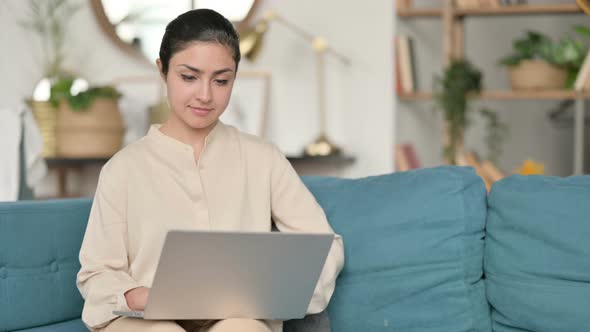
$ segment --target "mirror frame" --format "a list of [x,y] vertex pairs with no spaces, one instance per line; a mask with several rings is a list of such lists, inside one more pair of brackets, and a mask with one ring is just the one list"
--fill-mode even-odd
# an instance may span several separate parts
[[[108,18],[105,11],[101,0],[90,0],[91,7],[95,17],[103,33],[107,35],[108,39],[112,41],[117,47],[126,53],[143,62],[151,65],[155,65],[143,54],[131,45],[120,39],[116,32],[115,28]],[[238,33],[241,33],[247,29],[260,6],[261,0],[254,0],[252,5],[246,17],[237,25],[236,29]]]

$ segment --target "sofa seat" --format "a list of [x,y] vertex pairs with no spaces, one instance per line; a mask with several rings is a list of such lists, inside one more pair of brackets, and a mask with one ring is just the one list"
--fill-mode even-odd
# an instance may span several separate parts
[[82,319],[76,319],[67,321],[48,325],[15,331],[16,332],[87,332],[88,330],[81,320]]

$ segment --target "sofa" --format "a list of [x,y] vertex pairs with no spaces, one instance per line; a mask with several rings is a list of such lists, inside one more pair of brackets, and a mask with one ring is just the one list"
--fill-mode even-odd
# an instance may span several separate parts
[[[555,177],[514,175],[497,182],[488,195],[482,181],[471,168],[443,166],[357,179],[321,177],[303,177],[304,181],[325,211],[332,226],[344,238],[346,263],[327,311],[333,332],[379,331],[435,332],[491,331],[504,332],[529,331],[590,332],[590,176]],[[83,302],[75,286],[75,276],[79,268],[78,255],[91,203],[90,198],[52,201],[26,201],[0,204],[0,331],[43,331],[70,332],[86,330],[79,319]],[[295,330],[289,321],[285,329]]]

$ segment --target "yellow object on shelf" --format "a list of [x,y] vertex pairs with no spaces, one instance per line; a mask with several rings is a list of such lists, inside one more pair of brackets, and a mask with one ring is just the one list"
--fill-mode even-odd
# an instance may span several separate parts
[[523,162],[520,168],[515,171],[519,174],[524,175],[540,175],[544,174],[545,169],[544,168],[544,164],[542,163],[537,162],[533,160],[528,159],[524,161]]

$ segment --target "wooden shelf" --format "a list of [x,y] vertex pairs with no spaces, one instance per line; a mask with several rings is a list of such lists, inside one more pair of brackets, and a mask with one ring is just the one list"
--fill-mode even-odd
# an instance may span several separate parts
[[[467,8],[454,10],[454,14],[458,16],[483,16],[516,15],[552,14],[569,14],[582,13],[582,10],[574,3],[570,4],[555,4],[523,5],[518,5],[495,7]],[[442,16],[442,10],[439,8],[414,8],[410,9],[401,9],[396,13],[401,17],[437,17]]]
[[[576,92],[569,90],[559,90],[537,91],[523,91],[501,90],[488,90],[475,97],[480,99],[489,100],[562,100],[575,99],[577,96]],[[432,100],[433,96],[431,92],[416,92],[398,96],[401,101],[417,101]],[[590,91],[583,92],[581,97],[590,98]]]
[[61,167],[70,168],[79,168],[90,165],[101,165],[106,163],[110,158],[106,157],[98,158],[77,158],[55,157],[49,157],[45,159],[46,163],[49,168],[57,168]]
[[354,157],[345,155],[321,156],[314,157],[301,155],[302,156],[287,156],[287,159],[292,163],[315,163],[338,164],[342,164],[342,165],[354,163],[355,159]]

